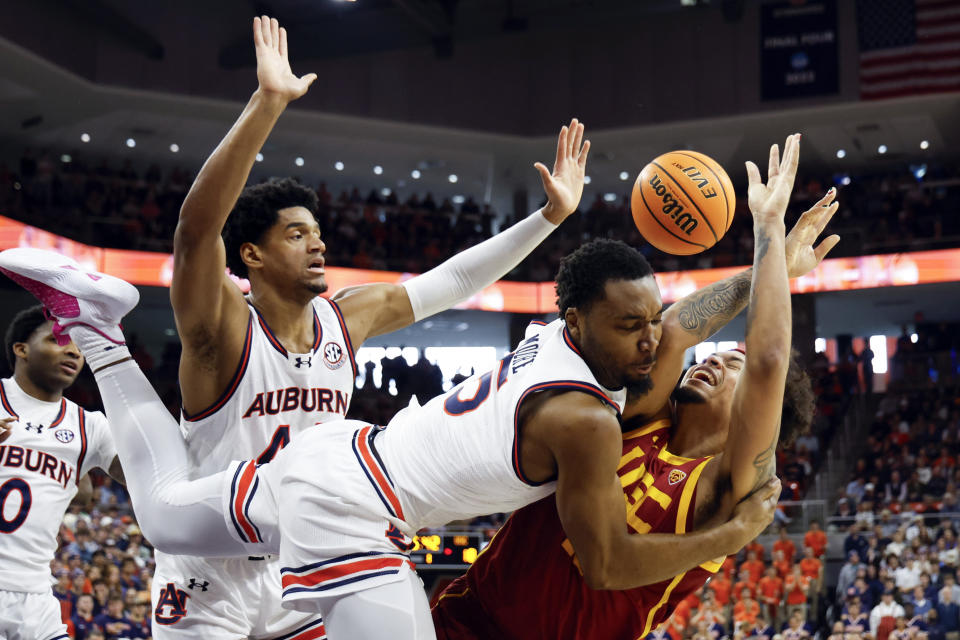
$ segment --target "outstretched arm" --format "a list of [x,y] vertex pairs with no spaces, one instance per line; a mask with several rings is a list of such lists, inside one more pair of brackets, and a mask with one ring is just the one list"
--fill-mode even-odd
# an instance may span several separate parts
[[[239,118],[202,167],[183,203],[174,239],[174,270],[171,288],[171,300],[180,337],[184,344],[181,372],[189,377],[196,368],[192,360],[202,353],[218,352],[226,345],[222,342],[233,340],[238,359],[247,316],[241,292],[225,274],[226,260],[221,231],[247,180],[256,156],[287,104],[305,93],[317,75],[313,74],[298,77],[292,73],[287,54],[287,36],[276,20],[264,16],[253,20],[253,34],[257,60],[258,87]],[[240,328],[223,326],[230,318],[240,323]],[[204,384],[203,380],[189,380],[187,385]]]
[[564,125],[559,135],[553,173],[539,162],[534,165],[540,175],[548,200],[544,207],[509,229],[451,258],[435,268],[400,285],[378,283],[347,288],[337,292],[333,299],[341,306],[354,345],[359,345],[367,338],[397,330],[465,301],[509,272],[546,238],[557,226],[577,209],[583,190],[586,162],[591,142],[583,140],[584,125],[573,119],[568,127]]
[[[657,361],[651,373],[653,388],[644,396],[631,400],[624,414],[624,418],[649,417],[662,410],[683,370],[686,350],[706,340],[737,316],[747,306],[753,275],[753,267],[702,288],[677,301],[664,312],[662,337],[657,352]],[[788,274],[791,279],[805,275],[817,267],[840,239],[838,235],[831,235],[814,246],[837,209],[836,190],[831,188],[816,204],[803,213],[786,238],[785,246]]]
[[[718,526],[693,533],[661,534],[642,531],[643,523],[625,523],[623,490],[617,471],[622,451],[622,436],[618,420],[595,399],[580,393],[567,393],[544,402],[535,419],[549,425],[550,445],[557,467],[557,509],[563,527],[575,551],[588,586],[597,589],[626,589],[670,579],[719,556],[734,553],[771,523],[779,491],[779,483],[772,483],[740,506],[731,520]],[[630,535],[627,525],[631,526],[646,535]]]
[[748,161],[749,203],[754,220],[755,247],[754,252],[754,276],[752,281],[746,332],[746,361],[735,390],[727,444],[719,461],[721,477],[730,477],[732,489],[729,497],[735,502],[753,492],[775,473],[775,450],[779,434],[785,381],[790,359],[792,319],[784,243],[784,218],[797,169],[799,154],[799,134],[787,138],[781,163],[776,144],[771,149],[767,184],[763,185],[757,166]]

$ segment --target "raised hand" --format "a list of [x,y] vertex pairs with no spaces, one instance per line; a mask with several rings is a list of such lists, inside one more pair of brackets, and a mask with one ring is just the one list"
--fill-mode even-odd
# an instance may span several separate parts
[[773,521],[778,500],[782,489],[780,480],[774,476],[761,485],[757,490],[743,500],[735,507],[732,519],[738,520],[743,530],[742,547],[759,536]]
[[838,208],[839,204],[834,201],[837,192],[835,186],[827,192],[824,197],[803,213],[785,239],[785,254],[789,278],[795,278],[804,275],[816,268],[829,252],[840,240],[840,235],[833,234],[822,240],[818,246],[813,246]]
[[800,134],[793,134],[786,139],[782,162],[779,156],[779,147],[775,144],[771,147],[769,159],[767,183],[763,184],[758,167],[751,161],[746,162],[749,185],[748,190],[748,205],[753,215],[771,215],[782,219],[786,212],[794,182],[798,165]]
[[253,31],[257,62],[257,75],[261,92],[279,97],[289,102],[303,96],[317,76],[313,73],[298,77],[292,72],[288,58],[287,34],[285,29],[279,26],[278,20],[263,16],[254,18]]
[[539,161],[534,166],[540,175],[549,202],[543,209],[543,216],[557,225],[576,210],[583,192],[586,162],[590,147],[590,141],[583,141],[584,126],[575,117],[568,126],[563,126],[559,134],[554,167],[552,173]]

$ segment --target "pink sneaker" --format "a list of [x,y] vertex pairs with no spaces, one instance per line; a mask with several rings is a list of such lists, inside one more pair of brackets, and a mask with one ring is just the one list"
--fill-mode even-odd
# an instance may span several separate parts
[[51,251],[28,248],[15,248],[0,252],[0,270],[38,299],[56,320],[53,330],[59,344],[66,344],[71,339],[66,335],[72,327],[82,325],[91,328],[116,344],[126,344],[119,325],[120,321],[139,301],[139,293],[134,286],[116,277],[86,270],[74,260]]

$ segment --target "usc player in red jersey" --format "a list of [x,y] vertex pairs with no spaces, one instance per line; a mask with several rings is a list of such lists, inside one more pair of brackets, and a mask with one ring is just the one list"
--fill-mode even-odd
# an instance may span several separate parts
[[[783,219],[796,170],[799,136],[789,137],[781,164],[776,146],[771,149],[768,183],[762,185],[757,167],[748,162],[749,198],[756,236],[754,269],[709,286],[678,302],[663,314],[664,326],[650,392],[628,403],[623,438],[623,452],[618,471],[626,503],[628,532],[639,534],[681,534],[727,521],[741,501],[754,494],[776,495],[774,451],[778,441],[792,439],[812,418],[813,398],[808,379],[791,356],[791,321],[788,279],[811,271],[840,239],[834,235],[813,247],[836,208],[834,189],[802,216],[788,238],[784,238]],[[624,590],[591,589],[560,523],[553,496],[516,511],[466,574],[449,585],[432,609],[439,640],[600,638],[632,640],[646,636],[666,620],[677,603],[701,587],[721,567],[722,557],[658,583]],[[688,370],[674,392],[686,349],[708,338],[742,310],[750,302],[745,351],[720,352]]]

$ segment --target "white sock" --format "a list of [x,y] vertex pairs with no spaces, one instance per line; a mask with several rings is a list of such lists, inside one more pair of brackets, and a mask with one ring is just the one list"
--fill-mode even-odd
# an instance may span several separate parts
[[132,357],[126,345],[118,345],[91,328],[84,326],[77,326],[69,329],[69,335],[80,350],[91,370],[95,372],[105,366]]

